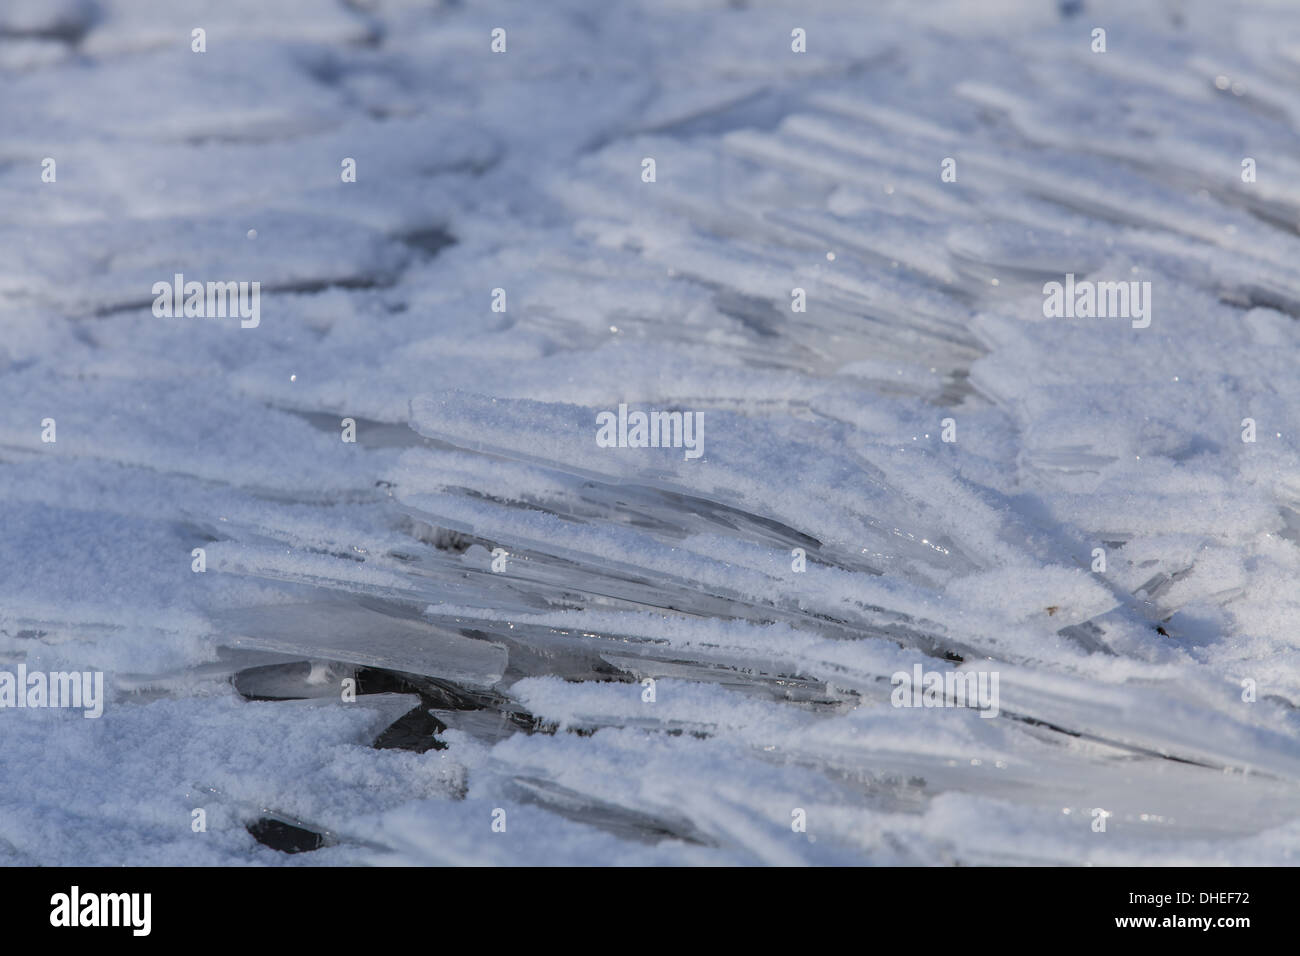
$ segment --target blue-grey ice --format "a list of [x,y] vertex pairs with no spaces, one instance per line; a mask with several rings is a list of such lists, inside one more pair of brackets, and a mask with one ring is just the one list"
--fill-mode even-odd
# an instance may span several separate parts
[[[1287,2],[708,2],[332,0],[6,0],[0,22],[0,671],[104,671],[107,700],[97,720],[65,709],[0,707],[0,862],[30,864],[710,864],[1286,864],[1300,854],[1300,9]],[[154,283],[258,282],[260,317],[156,314]],[[605,447],[596,423],[620,413],[701,415],[698,447]],[[896,678],[919,669],[948,686],[996,674],[997,706],[914,706]],[[290,856],[258,843],[245,826],[266,813],[326,835],[321,850]],[[444,727],[427,751],[372,746],[413,707]],[[1067,279],[1094,305],[1053,314],[1044,288]]]

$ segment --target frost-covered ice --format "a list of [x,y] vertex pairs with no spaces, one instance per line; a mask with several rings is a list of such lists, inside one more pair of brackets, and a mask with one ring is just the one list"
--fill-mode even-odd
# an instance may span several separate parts
[[[0,670],[104,670],[110,697],[100,720],[61,710],[0,709],[0,861],[11,863],[1098,863],[1292,863],[1300,852],[1300,587],[1300,12],[1290,3],[836,3],[453,3],[309,0],[8,0],[0,25]],[[262,323],[154,317],[152,285],[179,273],[200,281],[260,281]],[[596,414],[628,407],[704,413],[703,454],[596,446]],[[1151,283],[1151,321],[1044,318],[1043,284],[1065,277]],[[892,674],[925,670],[998,673],[999,709],[891,707]],[[324,834],[324,848],[292,857],[258,844],[245,825],[267,816]],[[432,732],[440,750],[371,745]],[[356,703],[340,700],[346,676],[361,681]],[[190,52],[192,28],[206,29],[207,53]],[[793,28],[806,30],[808,53],[790,52]],[[357,182],[340,182],[342,158],[356,159]],[[490,52],[494,27],[507,30],[507,53]]]

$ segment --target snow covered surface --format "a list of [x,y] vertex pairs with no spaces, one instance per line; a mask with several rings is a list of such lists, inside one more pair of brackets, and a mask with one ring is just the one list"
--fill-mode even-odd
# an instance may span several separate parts
[[[7,0],[0,21],[0,670],[104,670],[110,697],[100,720],[69,710],[0,709],[0,862],[117,864],[670,863],[1069,864],[1294,863],[1300,855],[1300,234],[1300,8],[1286,2],[662,2],[434,3],[411,0]],[[1044,318],[1043,284],[1065,277],[1152,283],[1150,327],[1119,318]],[[704,413],[703,451],[597,447],[595,416],[619,406]],[[892,707],[891,675],[915,667],[999,675],[1000,709]],[[152,283],[260,281],[262,322],[154,316]],[[323,849],[291,856],[257,843],[245,825],[267,815],[328,835]],[[376,749],[371,743],[404,713],[433,708],[441,750]],[[369,693],[344,703],[337,681],[361,673],[406,675]]]

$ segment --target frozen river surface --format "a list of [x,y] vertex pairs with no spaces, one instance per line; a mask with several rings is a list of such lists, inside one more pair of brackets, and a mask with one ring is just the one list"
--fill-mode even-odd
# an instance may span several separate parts
[[[1256,864],[1296,862],[1300,832],[1300,7],[1229,2],[458,3],[403,0],[6,0],[0,10],[0,699],[6,673],[103,672],[102,716],[69,708],[0,706],[0,863],[440,863]],[[634,447],[647,412],[677,413],[690,431],[671,447]],[[248,283],[222,317],[185,283]]]

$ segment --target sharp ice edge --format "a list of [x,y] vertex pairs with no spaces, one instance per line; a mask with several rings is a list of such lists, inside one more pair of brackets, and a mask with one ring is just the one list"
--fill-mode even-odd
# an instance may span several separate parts
[[[1294,862],[1296,846],[1300,463],[1296,454],[1300,76],[1300,18],[1287,9],[1189,2],[1179,17],[1098,3],[1115,49],[1090,55],[1081,26],[1027,2],[980,22],[953,5],[862,14],[849,3],[795,11],[511,10],[518,72],[487,78],[477,28],[458,10],[296,8],[269,19],[252,0],[213,15],[249,61],[223,112],[194,106],[228,77],[167,39],[185,17],[165,4],[18,4],[42,43],[0,42],[9,145],[0,160],[2,350],[0,652],[6,662],[109,670],[118,689],[91,753],[46,714],[6,725],[0,780],[16,800],[0,826],[0,860],[22,862],[278,862],[234,824],[255,812],[331,835],[318,857],[333,862],[686,862],[1064,863]],[[359,748],[408,709],[410,695],[364,694],[357,705],[233,698],[232,674],[305,660],[440,679],[474,697],[482,710],[434,709],[449,749],[418,756]],[[268,318],[255,333],[153,320],[142,291],[174,271],[261,278]],[[1066,273],[1153,282],[1153,327],[1039,321],[1042,282]],[[593,414],[624,402],[705,412],[705,458],[597,449]],[[889,707],[893,671],[955,666],[999,671],[1002,716]],[[212,839],[196,851],[187,826],[192,796],[159,784],[158,765],[214,796]],[[313,170],[361,144],[364,193],[340,191]],[[819,58],[771,57],[792,16],[810,29]],[[29,152],[59,156],[60,185],[32,199]],[[95,86],[70,81],[65,33],[94,59]],[[509,805],[512,841],[494,840],[489,812]],[[815,843],[788,831],[793,806],[807,808]],[[660,181],[643,189],[635,174],[642,156],[658,157]],[[56,414],[60,443],[42,447],[32,424]],[[1248,187],[1236,175],[1244,154],[1268,171]],[[488,313],[486,290],[508,287],[509,313]],[[337,442],[343,415],[359,420],[358,447]],[[959,183],[939,183],[938,159],[958,157]],[[266,696],[307,692],[273,671]],[[157,109],[146,125],[126,107],[147,93]],[[1258,445],[1236,440],[1245,416],[1261,421]],[[958,444],[937,442],[939,419],[958,419]],[[205,546],[209,573],[190,576],[188,551]],[[1108,575],[1087,573],[1095,546],[1108,549]],[[791,287],[808,290],[809,312],[789,314]],[[1088,827],[1095,806],[1112,813],[1105,836]],[[655,705],[641,703],[641,677],[659,679]],[[790,573],[791,548],[807,551],[809,571]],[[1260,682],[1257,704],[1240,701],[1244,677]],[[159,91],[154,66],[179,78]]]

